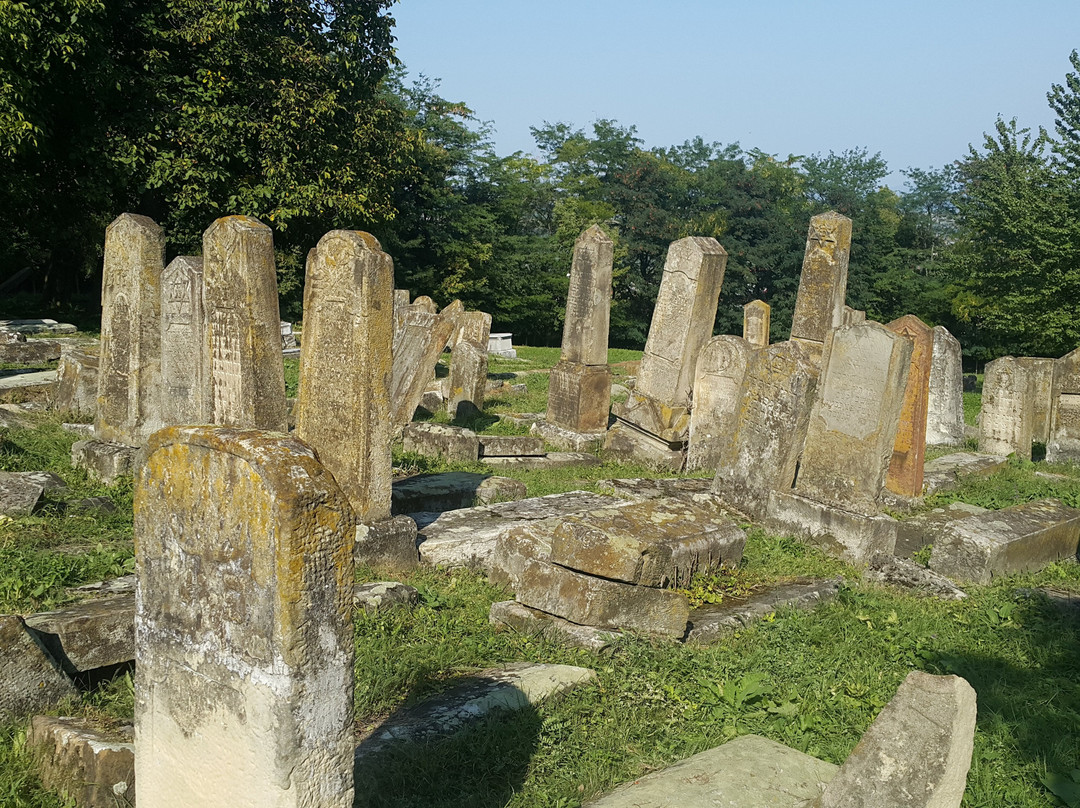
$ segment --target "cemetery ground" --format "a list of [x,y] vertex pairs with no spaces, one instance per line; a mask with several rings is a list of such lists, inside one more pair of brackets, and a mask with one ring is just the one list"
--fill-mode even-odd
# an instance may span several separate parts
[[[490,605],[509,596],[474,571],[422,569],[401,579],[421,593],[417,608],[356,614],[356,714],[359,734],[395,711],[438,693],[469,672],[514,661],[565,663],[595,669],[597,682],[535,708],[491,718],[457,735],[427,744],[396,746],[356,773],[358,806],[575,806],[628,780],[746,733],[759,734],[834,763],[841,763],[911,669],[964,676],[978,693],[978,725],[964,806],[1080,806],[1080,565],[1058,563],[1037,574],[1016,575],[968,588],[966,601],[937,601],[866,583],[855,569],[793,540],[746,525],[750,535],[739,568],[692,580],[685,591],[695,603],[739,599],[772,583],[807,576],[844,578],[837,598],[811,611],[784,609],[712,646],[692,646],[625,635],[599,655],[522,633],[496,632],[487,620]],[[102,487],[70,465],[70,446],[79,436],[64,430],[55,415],[23,415],[26,426],[0,426],[0,470],[55,472],[65,479],[72,497],[108,496],[117,511],[70,515],[50,506],[34,515],[0,520],[0,612],[24,614],[60,606],[70,599],[67,588],[132,572],[132,481]],[[924,510],[958,500],[992,509],[1050,496],[1080,508],[1080,468],[1012,459],[1005,469],[928,498]],[[489,392],[483,412],[464,425],[487,433],[524,434],[527,428],[494,419],[496,414],[545,410],[548,369],[559,359],[559,349],[519,348],[519,360],[491,359],[491,377],[526,387]],[[0,806],[64,806],[59,798],[42,790],[26,747],[26,724],[0,727]],[[577,489],[602,490],[599,480],[658,475],[644,468],[606,463],[597,466],[498,472],[525,482],[529,497]],[[56,713],[89,716],[108,728],[132,721],[132,677],[125,673]],[[395,452],[395,466],[409,472],[454,470],[490,472],[478,464],[451,463]],[[609,351],[616,384],[632,374],[639,351]],[[978,411],[979,395],[965,394],[965,413],[970,424]],[[361,567],[357,581],[386,580],[385,572]],[[296,366],[286,361],[289,395],[295,395]]]

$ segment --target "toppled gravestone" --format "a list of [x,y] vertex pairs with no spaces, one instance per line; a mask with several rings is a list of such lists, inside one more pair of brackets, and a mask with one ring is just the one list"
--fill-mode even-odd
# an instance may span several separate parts
[[354,606],[369,613],[375,613],[395,607],[414,607],[420,598],[417,588],[399,582],[387,581],[358,584],[354,587],[353,596]]
[[44,493],[44,486],[39,482],[28,478],[22,474],[10,472],[0,472],[0,514],[11,516],[29,516],[38,505]]
[[971,452],[956,452],[928,461],[924,467],[924,494],[928,495],[955,487],[964,476],[988,476],[1006,467],[1008,461],[1006,455],[982,454]]
[[0,340],[0,363],[37,364],[58,360],[61,352],[61,343],[53,340],[28,340],[19,341],[10,341]]
[[913,594],[934,597],[945,600],[962,600],[968,595],[947,578],[910,560],[886,554],[878,554],[871,558],[863,576],[866,580],[907,590],[911,590]]
[[616,497],[631,499],[651,499],[693,494],[705,494],[710,491],[713,479],[705,478],[626,478],[624,479],[603,479],[596,482],[597,487],[603,489],[612,489]]
[[780,584],[744,599],[738,599],[715,605],[704,605],[692,611],[689,618],[690,624],[686,638],[688,644],[708,644],[749,626],[782,608],[805,610],[815,608],[824,603],[834,600],[842,582],[839,578],[823,580],[801,580]]
[[515,601],[500,601],[492,604],[489,613],[489,621],[496,631],[511,631],[532,636],[538,636],[557,642],[598,653],[605,651],[619,635],[619,632],[579,625],[559,617],[529,607]]
[[896,529],[896,542],[893,555],[906,559],[928,545],[933,545],[946,526],[955,520],[981,513],[986,513],[988,509],[960,502],[954,502],[944,507],[921,513],[899,522]]
[[498,468],[504,468],[509,467],[532,470],[561,468],[571,466],[588,466],[599,465],[601,461],[596,455],[585,452],[549,452],[539,456],[506,456],[484,457],[480,459],[483,464]]
[[135,769],[133,731],[130,726],[122,728],[110,736],[84,719],[38,715],[32,718],[28,744],[38,763],[42,785],[48,790],[69,796],[79,808],[114,808],[134,801]]
[[75,695],[75,688],[71,681],[62,671],[56,661],[52,659],[26,629],[18,615],[0,615],[0,725],[36,712],[41,711],[64,698]]
[[34,614],[26,617],[25,624],[38,640],[62,666],[69,675],[130,662],[135,658],[134,618],[135,602],[134,592],[95,599],[56,611]]

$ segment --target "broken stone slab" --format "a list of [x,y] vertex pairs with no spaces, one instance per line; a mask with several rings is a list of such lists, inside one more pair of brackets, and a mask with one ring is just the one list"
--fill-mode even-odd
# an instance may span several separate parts
[[19,390],[25,392],[50,392],[55,385],[57,378],[57,370],[31,371],[17,371],[4,371],[0,376],[0,391]]
[[395,481],[392,485],[392,511],[393,515],[449,511],[497,501],[509,501],[522,498],[526,495],[526,485],[520,481],[471,472],[444,472],[418,475]]
[[74,696],[77,692],[69,677],[64,674],[59,665],[34,638],[17,615],[0,615],[0,725],[47,709],[64,698]]
[[29,516],[38,506],[44,493],[44,487],[40,482],[30,479],[19,473],[9,472],[0,472],[0,514],[11,516]]
[[863,574],[865,580],[912,591],[914,594],[938,598],[944,600],[961,600],[966,598],[967,594],[946,577],[934,572],[911,560],[890,555],[880,554],[873,556]]
[[743,600],[699,607],[690,613],[686,642],[693,644],[707,644],[715,642],[760,620],[782,608],[806,610],[834,600],[842,582],[841,578],[824,580],[795,581],[777,585]]
[[619,632],[606,630],[588,626],[582,626],[524,605],[515,601],[493,602],[489,612],[489,621],[496,631],[513,631],[517,633],[543,637],[551,641],[562,642],[567,645],[599,653],[608,648],[613,640],[619,636]]
[[1006,456],[968,452],[958,452],[943,456],[927,462],[924,467],[924,496],[955,487],[963,476],[988,476],[1006,467],[1008,461]]
[[900,521],[897,526],[897,538],[893,554],[898,557],[907,558],[924,547],[934,544],[938,536],[946,525],[956,520],[981,513],[986,513],[988,509],[960,502],[954,502],[943,508],[936,508],[928,512],[922,513]]
[[39,364],[59,360],[61,351],[61,343],[53,340],[35,340],[16,342],[0,341],[0,363],[29,364]]
[[467,567],[483,569],[490,575],[493,569],[493,560],[500,537],[517,527],[536,521],[614,504],[621,501],[615,498],[586,491],[573,491],[564,493],[451,511],[440,514],[413,514],[419,528],[419,549],[422,563],[450,567]]
[[388,568],[397,571],[407,571],[419,566],[419,556],[417,550],[417,526],[414,520],[407,516],[400,515],[369,524],[358,523],[353,551],[354,562],[380,568]]
[[116,504],[107,496],[95,496],[61,503],[65,514],[69,516],[116,513],[117,509]]
[[103,581],[86,584],[76,587],[69,587],[68,591],[77,595],[110,595],[130,593],[135,593],[135,576],[134,573]]
[[133,804],[135,777],[135,764],[133,728],[129,726],[122,727],[113,738],[84,719],[38,715],[31,720],[28,744],[37,761],[42,784],[45,789],[65,795],[81,808],[115,808],[119,805]]
[[68,489],[68,485],[59,475],[53,472],[41,471],[34,471],[30,472],[24,472],[4,473],[7,474],[15,474],[22,478],[41,485],[46,494],[59,493],[65,493]]
[[647,465],[654,468],[677,472],[683,469],[686,458],[686,441],[670,442],[640,429],[636,424],[619,419],[609,427],[602,452],[605,458],[621,462],[633,462]]
[[24,334],[47,333],[75,333],[78,329],[73,324],[61,323],[51,318],[36,318],[32,319],[12,319],[0,320],[0,331],[11,331]]
[[753,734],[742,736],[720,746],[700,753],[659,771],[652,772],[620,787],[610,794],[586,804],[588,808],[673,808],[802,808],[820,795],[828,782],[837,774],[837,766],[765,738]]
[[578,452],[594,452],[602,446],[606,435],[606,431],[587,432],[579,432],[557,425],[545,420],[531,422],[530,432],[540,436],[542,440],[562,450]]
[[120,476],[133,475],[138,449],[125,445],[97,440],[85,440],[75,442],[71,449],[72,466],[84,470],[107,485],[112,485]]
[[92,600],[56,611],[35,614],[25,617],[25,625],[70,675],[89,670],[126,663],[135,659],[134,617],[135,595],[130,593]]
[[480,443],[476,433],[466,428],[447,425],[422,422],[414,422],[405,426],[403,433],[403,450],[426,456],[443,457],[449,460],[469,462],[478,460]]
[[1058,499],[1047,499],[971,516],[947,524],[934,544],[929,568],[956,580],[987,584],[994,578],[1018,572],[1039,570],[1056,561],[1076,558],[1080,541],[1080,510],[1067,507]]
[[396,607],[410,608],[416,605],[419,599],[419,594],[417,588],[398,582],[388,581],[357,584],[354,588],[353,595],[353,602],[355,607],[369,613],[375,613]]
[[534,424],[545,419],[545,413],[506,413],[499,416],[500,420],[522,427],[529,428]]
[[582,452],[550,452],[545,455],[530,457],[481,457],[480,461],[485,464],[497,468],[517,468],[531,470],[536,470],[560,468],[572,466],[593,466],[598,465],[602,462],[596,455]]
[[92,438],[94,434],[93,428],[93,424],[87,423],[64,423],[60,426],[65,430],[88,438]]
[[976,715],[976,693],[967,681],[957,676],[936,676],[913,670],[900,686],[896,694],[879,714],[813,806],[817,808],[958,808],[964,793],[972,756]]
[[684,495],[709,494],[712,484],[712,479],[706,478],[627,478],[623,479],[605,479],[596,481],[597,488],[612,489],[616,497],[636,500],[663,498]]
[[809,544],[819,547],[828,554],[857,565],[866,564],[874,554],[881,552],[892,554],[896,543],[897,521],[887,516],[851,512],[794,494],[772,491],[769,496],[768,514],[764,524],[771,530],[782,535],[791,535]]
[[494,436],[482,435],[478,437],[480,450],[480,457],[484,458],[501,457],[528,457],[545,456],[543,438],[520,436]]
[[586,668],[566,665],[517,662],[483,671],[468,677],[460,684],[415,706],[396,713],[367,736],[356,748],[356,762],[360,763],[394,743],[421,743],[456,733],[499,711],[513,712],[537,705],[544,700],[566,694],[595,680],[596,672]]

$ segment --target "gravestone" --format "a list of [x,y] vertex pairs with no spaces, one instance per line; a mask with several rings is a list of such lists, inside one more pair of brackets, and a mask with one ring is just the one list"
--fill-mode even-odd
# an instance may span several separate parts
[[491,315],[480,311],[463,311],[457,315],[457,338],[451,355],[447,409],[452,418],[464,417],[478,413],[482,410],[487,384],[488,361],[487,346],[491,323]]
[[862,323],[866,321],[866,312],[862,310],[857,310],[849,306],[845,305],[843,310],[842,325],[854,325]]
[[770,490],[790,490],[794,483],[806,433],[812,403],[816,394],[819,370],[809,351],[799,342],[785,341],[752,352],[749,358],[733,428],[728,432],[719,434],[716,470],[712,491],[725,502],[751,518],[761,518],[766,514]]
[[913,346],[898,426],[885,486],[892,492],[906,498],[916,498],[922,495],[929,389],[934,338],[933,330],[914,315],[906,315],[889,323],[885,328],[912,340]]
[[635,386],[627,401],[615,404],[611,410],[618,420],[609,432],[605,444],[605,451],[616,459],[631,459],[662,464],[677,470],[682,467],[689,430],[690,401],[697,356],[711,335],[728,254],[714,238],[688,237],[672,243],[669,248],[648,337]]
[[216,427],[173,427],[151,437],[135,489],[136,570],[136,795],[139,808],[248,805],[350,807],[353,803],[353,701],[352,546],[355,517],[344,493],[306,445],[285,435]]
[[964,423],[962,356],[960,342],[943,326],[936,326],[933,330],[933,345],[927,408],[926,442],[930,445],[962,445],[964,441]]
[[206,324],[203,301],[203,262],[201,257],[178,256],[164,269],[162,285],[161,326],[161,363],[164,394],[161,404],[163,423],[173,425],[206,423],[209,419],[211,403],[210,392],[206,374],[207,355],[206,340]]
[[160,409],[161,380],[161,287],[164,264],[165,239],[161,228],[148,217],[124,213],[115,219],[106,230],[102,291],[102,317],[95,435],[101,441],[134,446],[141,446],[151,433],[163,426]]
[[366,523],[390,518],[391,482],[391,427],[387,418],[392,367],[393,299],[393,262],[374,237],[365,232],[337,230],[324,235],[308,259],[304,296],[304,336],[301,348],[296,434],[317,451],[320,459],[346,493],[360,521]]
[[287,409],[280,332],[280,320],[272,235],[270,228],[257,220],[246,216],[227,216],[212,223],[203,236],[204,305],[207,319],[206,340],[208,355],[207,372],[211,389],[210,419],[214,425],[287,431]]
[[580,235],[575,245],[566,308],[560,362],[552,369],[549,379],[548,407],[545,420],[537,424],[536,430],[552,444],[564,449],[581,450],[598,446],[608,425],[611,390],[611,375],[607,360],[612,279],[613,241],[595,224]]
[[1080,461],[1080,347],[1065,356],[1055,361],[1052,394],[1052,404],[1049,435],[1047,445],[1046,460],[1050,462]]
[[98,346],[87,346],[65,345],[61,348],[61,354],[57,369],[57,383],[51,404],[53,409],[86,415],[95,415],[97,405],[97,391],[99,375],[99,361]]
[[980,421],[979,452],[1006,455],[1014,453],[1030,460],[1033,429],[1033,406],[1028,370],[1014,357],[1002,357],[985,365]]
[[791,339],[804,343],[815,355],[820,356],[830,332],[843,324],[852,227],[851,219],[831,211],[811,218],[791,329]]
[[1053,382],[1056,360],[1050,358],[1030,357],[1020,357],[1016,361],[1027,371],[1032,402],[1032,441],[1045,444],[1049,441]]
[[694,382],[694,405],[692,410],[687,455],[686,470],[715,470],[721,458],[721,445],[734,432],[742,400],[743,387],[748,365],[753,348],[747,340],[734,336],[723,335],[714,337],[706,343],[699,355]]
[[432,314],[436,314],[438,311],[438,307],[434,300],[428,296],[424,295],[416,298],[410,305],[422,311]]
[[[458,341],[462,339],[463,335],[464,323],[462,317],[465,312],[464,305],[460,299],[455,299],[438,313],[454,322],[454,328],[448,341],[446,348],[452,351]],[[490,332],[490,323],[488,329]]]
[[393,340],[393,362],[390,401],[390,422],[395,433],[399,433],[411,420],[434,373],[434,369],[442,352],[454,329],[453,321],[414,303],[398,309],[395,315],[395,324]]
[[395,312],[401,307],[410,305],[410,292],[406,289],[398,289],[394,288],[394,308]]
[[764,347],[768,345],[770,340],[770,323],[771,307],[762,300],[754,300],[744,305],[743,339],[754,347]]

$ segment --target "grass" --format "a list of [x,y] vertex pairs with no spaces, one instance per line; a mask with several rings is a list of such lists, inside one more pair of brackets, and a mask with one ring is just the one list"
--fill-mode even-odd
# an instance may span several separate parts
[[[966,602],[927,600],[863,583],[856,570],[798,542],[752,528],[738,570],[695,580],[689,587],[699,601],[710,601],[799,576],[843,577],[838,599],[811,612],[784,610],[714,646],[692,647],[626,636],[601,657],[526,634],[494,631],[487,618],[491,603],[511,597],[469,570],[420,569],[403,579],[421,592],[417,609],[356,615],[356,711],[361,728],[445,689],[469,671],[519,660],[579,665],[595,670],[597,683],[537,708],[490,719],[457,736],[421,746],[393,748],[357,774],[357,805],[382,807],[571,808],[616,785],[745,733],[756,733],[839,764],[911,669],[963,675],[978,692],[979,714],[965,806],[1064,806],[1043,783],[1067,782],[1080,757],[1080,693],[1075,677],[1080,661],[1080,612],[1067,613],[1032,591],[1043,585],[1080,594],[1080,565],[1065,564],[970,589]],[[70,466],[71,435],[48,417],[31,429],[0,429],[0,470],[56,470],[79,496],[106,494],[120,507],[114,516],[66,517],[58,511],[0,522],[0,611],[20,613],[55,607],[68,599],[66,587],[121,573],[131,568],[131,482],[104,489]],[[1052,495],[1080,508],[1080,468],[1014,460],[1004,470],[929,499],[927,508],[958,500],[993,508]],[[66,803],[42,791],[25,746],[25,724],[0,728],[0,804],[22,808],[58,808]],[[525,482],[530,496],[575,489],[601,490],[601,478],[649,475],[643,467],[605,464],[547,471],[500,470]],[[531,373],[514,379],[526,392],[493,394],[472,425],[490,432],[512,428],[494,421],[498,413],[544,411],[547,374]],[[134,708],[131,678],[122,678],[56,711],[92,717],[106,727],[131,718]],[[487,469],[397,453],[394,461],[415,471]],[[543,369],[558,360],[558,350],[520,348],[522,369]],[[360,569],[357,580],[381,580],[380,570]],[[510,372],[493,360],[492,373]]]

